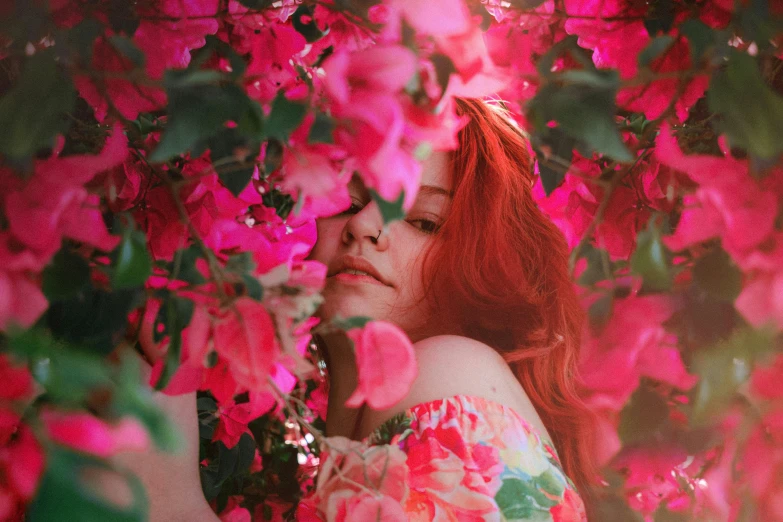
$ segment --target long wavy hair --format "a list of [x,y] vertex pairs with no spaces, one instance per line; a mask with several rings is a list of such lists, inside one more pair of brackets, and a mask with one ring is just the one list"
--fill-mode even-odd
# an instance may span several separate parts
[[454,194],[450,210],[439,232],[439,246],[426,252],[424,262],[425,295],[437,316],[443,314],[461,325],[464,335],[492,346],[504,357],[534,405],[553,440],[566,473],[573,481],[587,503],[598,472],[591,451],[594,434],[594,416],[578,395],[579,377],[577,369],[583,314],[568,269],[569,252],[564,236],[535,203],[531,192],[535,180],[526,137],[499,108],[477,99],[457,99],[457,113],[469,119],[458,135],[459,147],[451,153],[451,175]]

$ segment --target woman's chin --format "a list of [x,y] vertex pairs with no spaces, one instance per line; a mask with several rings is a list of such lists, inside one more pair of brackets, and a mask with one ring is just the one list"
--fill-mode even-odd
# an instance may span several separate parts
[[333,319],[345,319],[350,317],[359,316],[369,317],[373,319],[384,319],[374,312],[373,308],[369,306],[366,300],[355,302],[351,299],[347,299],[336,302],[327,298],[324,302],[318,309],[315,314],[318,317],[323,321],[329,321]]

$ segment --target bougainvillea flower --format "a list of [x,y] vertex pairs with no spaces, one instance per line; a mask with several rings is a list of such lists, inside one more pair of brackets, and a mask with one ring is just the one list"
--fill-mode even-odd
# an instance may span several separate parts
[[777,520],[783,517],[783,507],[780,502],[780,492],[783,485],[783,449],[783,411],[779,407],[765,414],[761,420],[755,427],[744,447],[744,453],[739,460],[741,468],[750,493],[758,505],[759,520]]
[[295,57],[303,51],[307,43],[304,37],[290,25],[278,24],[265,24],[252,26],[245,29],[246,38],[238,38],[242,33],[233,36],[245,46],[250,54],[250,60],[246,73],[248,79],[246,87],[248,95],[259,102],[267,103],[272,101],[280,89],[290,85],[298,78],[298,74],[293,64]]
[[49,303],[41,291],[40,285],[31,280],[25,273],[8,271],[0,269],[0,331],[4,331],[12,324],[24,327],[29,327],[46,311]]
[[0,389],[0,399],[9,400],[17,400],[30,398],[33,391],[33,387],[32,376],[26,366],[13,364],[10,360],[8,354],[0,354],[0,381],[3,385]]
[[[652,40],[643,22],[647,14],[645,5],[621,0],[566,0],[565,9],[571,16],[565,21],[565,30],[570,34],[577,35],[579,46],[593,50],[593,61],[598,68],[614,68],[618,70],[622,79],[634,78],[638,73],[638,55]],[[658,118],[676,95],[675,111],[680,120],[685,121],[689,109],[704,93],[708,84],[707,77],[701,76],[688,80],[683,90],[679,92],[679,80],[675,78],[656,79],[642,86],[621,89],[617,97],[618,105],[632,111],[643,112],[648,119]],[[690,56],[687,43],[680,39],[651,64],[651,68],[659,74],[690,69]]]
[[43,449],[36,439],[30,427],[23,423],[17,415],[9,410],[0,408],[0,472],[4,479],[0,485],[0,519],[7,520],[17,520],[22,517],[25,503],[29,502],[38,487],[44,469],[45,459]]
[[[151,4],[139,4],[140,22],[132,38],[133,42],[145,55],[144,71],[150,79],[159,80],[166,69],[187,67],[190,61],[190,51],[204,46],[206,36],[218,32],[218,21],[214,16],[218,11],[218,0],[164,0]],[[124,117],[133,120],[141,112],[154,110],[164,106],[166,99],[165,93],[159,88],[134,83],[128,79],[113,77],[102,78],[97,79],[77,75],[75,82],[81,96],[94,108],[97,120],[103,121],[108,113],[109,107],[113,106]],[[103,71],[116,76],[132,72],[136,66],[115,48],[105,36],[96,40],[93,48],[91,69],[98,72]]]
[[[202,386],[209,347],[209,342],[211,330],[210,317],[205,306],[196,304],[189,324],[182,330],[179,365],[162,392],[168,395],[178,395],[196,391]],[[139,340],[146,354],[155,360],[149,379],[150,385],[155,386],[163,372],[166,362],[164,354],[168,348],[169,340],[167,336],[157,344],[153,342],[152,327],[160,306],[160,301],[151,298],[147,303],[139,334]]]
[[285,149],[281,170],[282,179],[281,188],[295,197],[298,201],[302,200],[300,213],[307,216],[320,217],[338,214],[350,206],[350,198],[347,187],[352,174],[340,166],[340,161],[346,154],[338,148],[324,144],[309,144],[307,138],[315,119],[312,115],[308,115],[298,129],[292,133],[290,139],[291,147]]
[[250,434],[248,423],[257,417],[252,410],[251,405],[247,403],[237,404],[233,402],[226,405],[219,406],[217,413],[218,423],[213,435],[212,441],[222,441],[229,449],[234,447],[244,433]]
[[406,85],[416,71],[416,57],[410,49],[399,45],[390,45],[375,47],[354,53],[338,52],[325,61],[323,67],[325,74],[323,82],[327,92],[334,100],[341,104],[350,103],[352,92],[361,91],[393,93],[398,91]]
[[247,509],[241,506],[241,502],[243,501],[244,497],[240,495],[231,495],[228,499],[224,509],[219,516],[220,522],[252,522],[251,514]]
[[733,257],[757,246],[769,236],[773,229],[778,203],[775,194],[763,189],[759,182],[750,175],[748,160],[734,160],[726,149],[724,158],[707,155],[686,155],[680,149],[671,133],[668,125],[664,125],[656,141],[656,155],[660,162],[685,173],[699,185],[694,194],[686,198],[686,207],[673,235],[665,239],[666,245],[676,251],[713,237],[721,237],[725,248]]
[[421,35],[445,36],[465,33],[470,28],[470,14],[464,0],[433,0],[425,2],[420,2],[416,0],[391,0],[389,5],[400,12],[408,23]]
[[683,487],[680,483],[682,479],[681,472],[685,466],[688,459],[688,454],[684,449],[674,446],[654,448],[646,447],[628,449],[623,452],[613,464],[614,468],[626,470],[627,476],[624,486],[629,504],[632,508],[648,516],[654,512],[663,501],[668,508],[676,511],[677,504],[683,501],[689,502],[689,489]]
[[275,336],[274,324],[265,307],[260,303],[248,297],[241,297],[216,320],[214,328],[214,343],[216,352],[227,362],[237,383],[252,391],[262,391],[268,388],[268,378],[279,353],[279,349]]
[[341,116],[350,121],[350,128],[338,128],[335,132],[335,140],[348,151],[352,159],[356,161],[356,169],[360,174],[366,186],[376,190],[385,200],[396,201],[402,189],[405,193],[403,204],[404,208],[410,208],[415,200],[421,173],[421,165],[414,157],[412,151],[405,148],[402,142],[405,132],[404,114],[401,106],[391,95],[364,92],[353,95],[350,104],[342,109]]
[[80,451],[101,457],[108,457],[123,451],[145,451],[149,446],[149,435],[143,426],[135,418],[125,417],[115,424],[111,424],[85,412],[67,412],[48,409],[41,412],[41,417],[49,437],[58,443]]
[[640,377],[645,376],[658,379],[684,391],[695,385],[696,377],[688,374],[676,346],[676,337],[666,331],[662,325],[675,311],[670,296],[651,296],[641,297],[631,296],[624,299],[615,299],[611,320],[598,335],[585,327],[583,347],[580,359],[580,372],[589,391],[588,402],[596,407],[619,411],[638,386]]
[[58,250],[63,236],[87,243],[104,251],[111,251],[117,244],[120,238],[110,236],[100,214],[97,197],[88,195],[83,186],[97,174],[122,162],[127,154],[127,141],[120,125],[115,125],[102,151],[97,155],[81,155],[62,158],[55,157],[35,162],[35,174],[23,188],[6,195],[5,200],[6,215],[9,221],[9,229],[15,238],[34,251],[40,252],[43,258],[47,258]]
[[405,333],[397,326],[384,321],[371,321],[362,328],[349,330],[348,335],[353,342],[358,370],[358,387],[346,402],[347,406],[355,408],[365,402],[373,409],[381,410],[389,407],[400,401],[408,392],[418,373],[413,346]]

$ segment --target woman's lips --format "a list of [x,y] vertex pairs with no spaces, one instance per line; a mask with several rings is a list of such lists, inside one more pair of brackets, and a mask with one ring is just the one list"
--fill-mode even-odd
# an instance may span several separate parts
[[372,276],[366,275],[353,274],[341,272],[336,274],[331,277],[338,281],[345,283],[352,284],[359,284],[366,283],[384,286],[388,286],[383,283]]

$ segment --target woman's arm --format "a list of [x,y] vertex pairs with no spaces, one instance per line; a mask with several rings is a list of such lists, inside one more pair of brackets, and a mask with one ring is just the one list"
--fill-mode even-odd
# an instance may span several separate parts
[[358,438],[366,437],[387,420],[415,405],[457,395],[478,396],[508,406],[520,414],[541,433],[549,436],[546,429],[530,399],[502,357],[488,345],[466,337],[451,335],[438,335],[414,343],[418,367],[418,375],[406,397],[389,409],[377,411],[366,406],[358,431]]
[[195,392],[179,396],[167,396],[159,392],[154,392],[155,401],[182,435],[182,448],[176,453],[161,452],[151,446],[146,452],[126,452],[115,457],[115,463],[129,470],[139,477],[147,492],[149,501],[149,522],[211,522],[219,520],[210,507],[202,493],[199,470],[199,435]]

